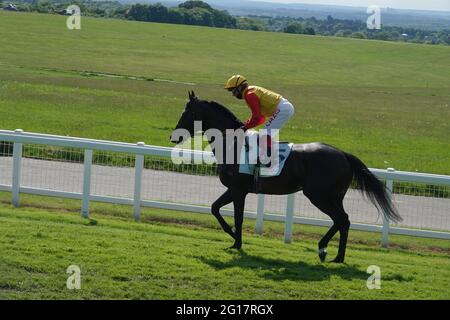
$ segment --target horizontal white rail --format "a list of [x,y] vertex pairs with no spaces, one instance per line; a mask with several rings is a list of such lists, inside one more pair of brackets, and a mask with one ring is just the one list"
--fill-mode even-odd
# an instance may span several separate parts
[[399,171],[390,172],[389,170],[375,169],[370,168],[370,171],[376,175],[380,178],[388,180],[392,180],[410,182],[425,183],[443,185],[450,185],[450,176],[433,174],[423,173],[418,173]]
[[[209,164],[214,155],[210,152],[146,145],[142,143],[137,144],[54,135],[24,132],[18,129],[14,131],[0,130],[0,141],[12,142],[14,146],[13,186],[0,185],[0,191],[10,191],[13,195],[13,203],[19,206],[19,193],[39,195],[83,200],[82,214],[87,217],[89,213],[89,201],[94,201],[129,205],[133,206],[134,217],[139,220],[140,212],[140,207],[148,207],[205,213],[210,213],[209,207],[154,201],[140,200],[140,189],[143,164],[143,155],[170,158],[180,152],[194,160],[208,159]],[[33,144],[82,149],[87,153],[87,163],[85,163],[83,193],[75,193],[35,188],[20,187],[21,149],[23,144]],[[134,199],[90,195],[90,164],[92,155],[89,150],[116,152],[132,154],[136,156],[135,181]],[[257,233],[262,233],[264,220],[285,222],[285,242],[291,242],[292,236],[292,223],[296,223],[323,226],[330,226],[332,222],[328,220],[308,218],[293,216],[293,195],[288,197],[286,215],[264,214],[264,196],[258,197],[257,212],[246,212],[246,217],[257,219]],[[396,171],[392,170],[369,169],[380,178],[385,180],[392,190],[392,181],[400,181],[450,186],[450,176],[431,174]],[[357,230],[379,232],[383,233],[382,244],[387,246],[387,234],[397,234],[446,239],[450,239],[450,232],[442,232],[426,230],[390,227],[388,221],[384,220],[382,225],[375,225],[352,223],[351,228]],[[225,215],[233,215],[233,211],[225,209],[220,211]]]
[[[18,131],[0,130],[0,141],[5,141],[26,144],[36,144],[72,148],[87,149],[145,155],[169,158],[178,152],[182,152],[186,155],[191,155],[191,159],[201,160],[206,158],[210,160],[213,156],[212,152],[205,151],[156,146],[152,145],[138,145],[130,143],[109,141],[74,137],[34,133]],[[443,185],[450,185],[450,176],[424,173],[419,173],[399,171],[391,171],[384,169],[369,168],[371,172],[378,176],[379,178],[399,181],[425,183]]]
[[[211,214],[211,208],[204,206],[181,204],[157,201],[141,200],[141,206],[145,207],[179,211],[194,212],[206,214]],[[415,236],[440,239],[446,239],[450,240],[450,233],[437,231],[406,228],[389,227],[389,233],[391,234]],[[46,196],[53,197],[82,200],[83,196],[82,193],[78,193],[64,192],[45,189],[35,188],[21,187],[20,192],[25,194]],[[90,201],[115,204],[130,205],[134,205],[134,199],[106,196],[90,195]],[[293,223],[317,226],[330,227],[332,223],[330,220],[304,217],[293,216]],[[384,226],[358,223],[351,223],[351,229],[360,231],[381,232]],[[264,221],[285,222],[286,220],[284,215],[263,213]],[[245,218],[258,219],[257,212],[245,211]],[[220,209],[221,214],[227,216],[234,216],[233,210],[228,209]],[[12,191],[11,186],[3,185],[0,184],[0,191]]]

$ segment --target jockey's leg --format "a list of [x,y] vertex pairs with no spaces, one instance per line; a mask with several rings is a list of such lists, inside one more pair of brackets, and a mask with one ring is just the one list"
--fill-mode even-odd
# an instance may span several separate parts
[[[282,98],[278,105],[277,109],[267,121],[265,124],[261,139],[260,140],[260,152],[261,158],[263,161],[265,157],[269,157],[269,159],[264,162],[270,162],[270,158],[273,154],[272,146],[276,145],[278,138],[278,134],[281,129],[288,120],[293,116],[294,112],[294,108],[292,104],[286,99]],[[260,161],[264,164],[266,164],[262,161]],[[261,141],[263,142],[261,145]]]
[[258,154],[259,162],[263,165],[269,165],[272,151],[272,137],[268,134],[264,132],[260,134],[259,139],[259,156]]

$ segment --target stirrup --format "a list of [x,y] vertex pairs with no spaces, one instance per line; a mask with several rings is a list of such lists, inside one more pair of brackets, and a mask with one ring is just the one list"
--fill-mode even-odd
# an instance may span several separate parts
[[[270,146],[268,149],[267,147],[266,153],[258,154],[257,161],[257,165],[261,166],[262,167],[266,167],[268,168],[272,166],[272,161],[271,157],[272,153],[272,149]],[[266,158],[265,159],[269,160],[268,163],[264,164],[260,162],[261,157],[262,158]]]
[[257,162],[256,166],[270,168],[272,164],[272,162],[269,156],[268,160],[269,158],[269,162],[266,164],[261,163],[260,160],[260,156],[258,156]]

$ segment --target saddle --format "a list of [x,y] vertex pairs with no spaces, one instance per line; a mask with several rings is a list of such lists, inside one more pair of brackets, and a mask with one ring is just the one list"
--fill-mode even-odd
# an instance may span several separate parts
[[258,182],[259,178],[278,176],[281,172],[294,144],[294,143],[273,141],[271,152],[271,160],[268,166],[265,166],[259,163],[259,157],[258,132],[250,130],[246,132],[245,141],[242,145],[240,156],[239,169],[239,173],[253,175],[255,182],[255,190],[257,193],[259,189]]

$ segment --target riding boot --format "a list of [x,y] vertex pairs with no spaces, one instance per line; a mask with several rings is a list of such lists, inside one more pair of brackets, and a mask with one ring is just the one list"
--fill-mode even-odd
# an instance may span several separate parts
[[[258,160],[259,161],[261,166],[264,167],[270,167],[271,165],[272,141],[270,136],[266,134],[261,140],[259,151],[259,158]],[[262,159],[264,161],[260,161],[259,159]]]
[[261,163],[260,164],[259,159],[257,159],[257,162],[254,168],[254,173],[253,171],[254,179],[254,190],[256,194],[258,194],[260,189],[259,186],[259,179]]

